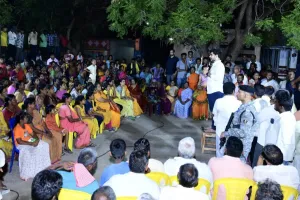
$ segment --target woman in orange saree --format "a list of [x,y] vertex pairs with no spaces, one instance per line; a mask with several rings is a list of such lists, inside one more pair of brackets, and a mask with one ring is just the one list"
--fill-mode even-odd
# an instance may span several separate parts
[[188,76],[187,81],[189,83],[189,87],[194,91],[196,88],[197,90],[197,85],[199,81],[199,75],[195,73],[195,68],[193,67],[191,67],[190,71],[190,75]]
[[198,88],[194,91],[193,96],[192,113],[192,115],[193,119],[198,120],[208,119],[208,106],[207,93],[205,87],[198,85]]
[[147,105],[147,101],[140,88],[138,84],[137,84],[135,79],[132,79],[131,82],[130,86],[128,88],[132,97],[136,99],[139,105],[142,109],[144,112],[145,110]]

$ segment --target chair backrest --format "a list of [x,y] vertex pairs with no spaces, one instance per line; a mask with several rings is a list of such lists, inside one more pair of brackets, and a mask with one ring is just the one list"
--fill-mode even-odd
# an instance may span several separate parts
[[62,188],[60,191],[58,198],[58,200],[90,200],[92,195],[91,195],[88,193],[83,192],[74,190],[66,189]]
[[[289,199],[297,200],[299,195],[298,191],[294,188],[287,186],[285,186],[281,185],[281,189],[283,193],[284,199],[282,200],[291,200]],[[252,191],[250,200],[255,200],[256,193],[258,189],[258,185],[256,184],[252,187]]]
[[152,172],[147,174],[146,175],[146,176],[155,182],[161,187],[165,186],[170,185],[171,181],[170,183],[170,179],[168,175],[164,173],[160,172]]
[[24,103],[25,102],[20,102],[18,105],[19,108],[22,109],[22,107]]
[[[198,184],[194,189],[198,191],[206,192],[206,194],[209,194],[211,185],[209,181],[205,179],[199,178],[198,180]],[[179,184],[178,177],[176,176],[171,176],[170,179],[170,184],[171,186],[175,186]],[[205,190],[202,188],[205,187]]]
[[137,197],[133,197],[127,196],[129,197],[117,197],[117,200],[136,200],[139,198]]
[[9,122],[9,127],[11,131],[12,135],[11,133],[12,139],[13,148],[17,149],[16,148],[15,139],[14,137],[16,137],[14,135],[14,131],[13,130],[16,124],[16,118],[14,117],[10,119]]
[[223,179],[219,179],[214,182],[214,187],[212,200],[217,200],[218,191],[221,184],[222,185],[225,187],[226,195],[226,199],[235,200],[237,200],[244,199],[250,187],[255,185],[256,183],[252,180],[240,178],[221,178]]

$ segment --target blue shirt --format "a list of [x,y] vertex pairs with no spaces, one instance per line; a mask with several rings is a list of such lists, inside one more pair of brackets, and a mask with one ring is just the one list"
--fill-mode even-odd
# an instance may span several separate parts
[[171,58],[169,55],[167,62],[166,63],[166,73],[167,75],[171,75],[175,73],[176,69],[176,65],[179,59],[175,56]]
[[103,172],[102,173],[100,180],[100,186],[103,186],[111,177],[115,175],[128,173],[130,171],[128,163],[123,161],[123,162],[117,164],[113,164],[105,168]]
[[84,192],[88,193],[92,195],[94,191],[98,189],[99,187],[99,185],[97,181],[92,182],[92,183],[87,186],[83,187],[77,187],[76,185],[76,181],[75,176],[73,172],[60,171],[56,171],[62,176],[63,180],[63,184],[62,188],[73,190],[81,191]]

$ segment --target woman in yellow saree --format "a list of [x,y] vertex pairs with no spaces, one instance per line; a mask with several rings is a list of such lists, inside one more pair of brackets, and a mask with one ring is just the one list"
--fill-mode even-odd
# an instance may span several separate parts
[[96,118],[85,113],[85,99],[83,95],[81,95],[77,97],[75,101],[75,107],[74,107],[77,114],[88,126],[90,131],[91,137],[91,138],[95,139],[97,135],[98,132],[99,134],[99,126],[98,122]]
[[109,131],[115,131],[115,129],[119,128],[120,124],[120,113],[115,109],[111,103],[111,101],[108,97],[102,90],[100,83],[98,83],[94,93],[94,100],[96,104],[95,112],[102,114],[104,118],[104,123],[106,127]]
[[2,149],[7,157],[9,157],[11,156],[12,148],[12,143],[11,139],[9,139],[7,135],[9,131],[9,129],[7,123],[6,123],[2,112],[2,108],[0,108],[0,149]]
[[[116,100],[124,104],[125,106],[124,116],[132,116],[136,117],[140,116],[143,112],[136,99],[132,97],[131,98],[130,92],[125,83],[125,79],[121,80],[120,84],[117,88],[116,90],[116,94],[119,100]],[[124,110],[124,106],[121,104],[119,104],[123,106],[123,110],[122,111]],[[133,116],[132,113],[132,109],[133,111]],[[119,102],[114,101],[117,103]]]

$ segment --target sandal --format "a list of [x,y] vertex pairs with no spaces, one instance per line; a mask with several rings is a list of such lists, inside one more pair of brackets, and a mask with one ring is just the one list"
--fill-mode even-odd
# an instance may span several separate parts
[[98,145],[91,143],[86,147],[96,147]]

